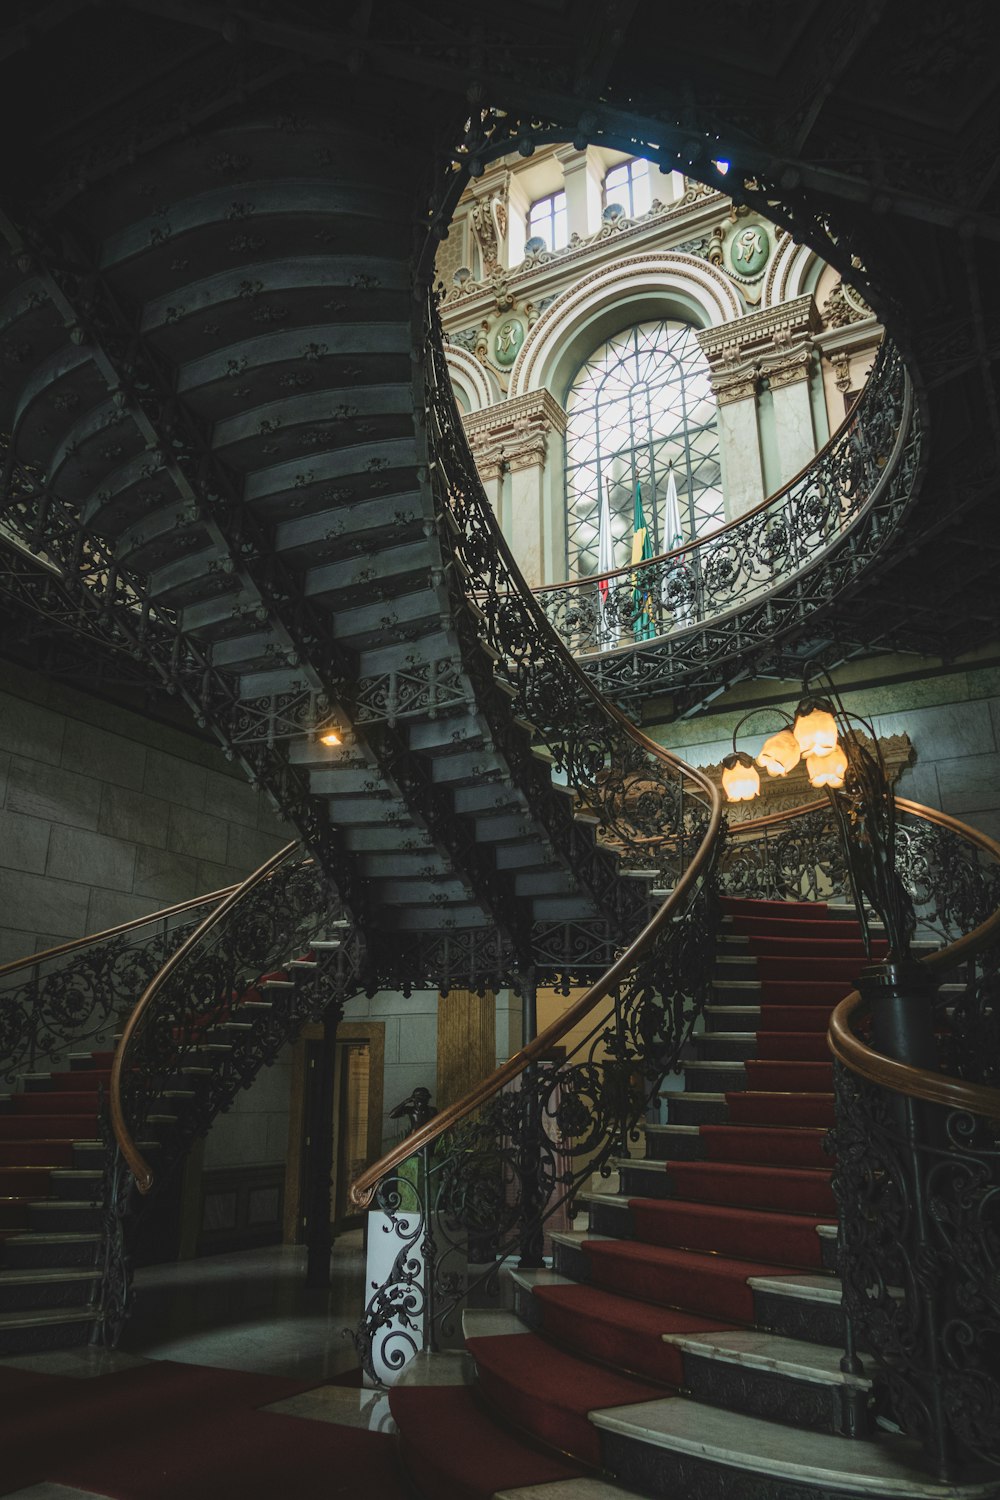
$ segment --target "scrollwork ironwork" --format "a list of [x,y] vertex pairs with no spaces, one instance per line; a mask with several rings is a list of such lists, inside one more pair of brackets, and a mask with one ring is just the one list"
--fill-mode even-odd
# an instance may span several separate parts
[[403,1241],[386,1279],[374,1286],[354,1340],[367,1371],[398,1369],[400,1348],[430,1347],[454,1334],[459,1307],[470,1294],[497,1295],[501,1267],[514,1256],[541,1245],[546,1229],[570,1208],[573,1197],[594,1174],[608,1175],[617,1156],[625,1156],[638,1136],[638,1125],[667,1072],[676,1067],[711,988],[717,912],[714,877],[707,877],[679,919],[662,930],[565,1059],[532,1066],[436,1142],[434,1153],[411,1158],[379,1185],[375,1204],[384,1216],[382,1231]]
[[19,1074],[58,1062],[69,1050],[109,1043],[118,1019],[131,1008],[155,974],[210,908],[206,906],[188,911],[174,919],[150,918],[149,925],[102,936],[65,952],[20,965],[0,981],[0,1076],[12,1083]]

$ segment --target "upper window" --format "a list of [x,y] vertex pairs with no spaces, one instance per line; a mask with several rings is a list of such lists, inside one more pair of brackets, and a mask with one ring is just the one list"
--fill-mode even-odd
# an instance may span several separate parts
[[568,242],[567,208],[565,191],[559,191],[532,204],[529,211],[528,226],[528,238],[537,237],[543,239],[548,250],[552,251],[565,247]]
[[604,194],[605,206],[615,203],[621,204],[628,218],[635,218],[647,212],[651,205],[651,190],[648,161],[638,159],[630,159],[609,170],[604,180]]
[[[690,325],[664,320],[634,325],[599,348],[578,373],[567,397],[567,557],[569,576],[592,576],[599,567],[599,526],[602,506],[608,505],[614,567],[627,566],[631,560],[636,486],[640,492],[654,556],[717,530],[724,520],[717,427],[717,406],[711,390],[708,364]],[[674,508],[670,494],[672,473],[677,502]]]

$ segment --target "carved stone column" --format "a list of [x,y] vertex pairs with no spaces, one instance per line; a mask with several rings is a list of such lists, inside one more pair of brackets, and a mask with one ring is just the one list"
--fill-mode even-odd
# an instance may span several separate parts
[[531,391],[465,417],[465,425],[476,461],[489,493],[497,495],[497,512],[503,532],[528,583],[534,586],[561,576],[565,547],[565,506],[563,494],[560,442],[566,428],[567,414],[546,389]]

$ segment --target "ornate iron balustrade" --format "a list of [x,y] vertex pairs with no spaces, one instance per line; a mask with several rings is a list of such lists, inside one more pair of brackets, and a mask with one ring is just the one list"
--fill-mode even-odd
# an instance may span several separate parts
[[[932,1005],[939,1052],[937,1071],[915,1067],[872,1050],[870,1005],[856,992],[839,1005],[831,1023],[837,1122],[829,1144],[836,1157],[833,1182],[840,1209],[839,1272],[842,1280],[851,1369],[859,1348],[874,1377],[877,1410],[923,1444],[929,1465],[942,1480],[975,1476],[977,1465],[1000,1466],[1000,1073],[1000,845],[944,815],[897,798],[896,869],[918,913],[919,935],[941,944],[912,974],[912,1005]],[[850,897],[850,886],[830,807],[818,803],[737,828],[724,854],[720,885],[726,893],[792,901]],[[950,987],[934,994],[942,978]]]
[[629,860],[661,869],[667,887],[677,883],[705,835],[712,800],[700,778],[637,731],[630,721],[596,690],[559,637],[517,568],[480,481],[451,388],[436,305],[431,297],[427,305],[426,411],[431,483],[446,549],[452,558],[450,573],[456,622],[469,638],[469,659],[475,655],[505,698],[505,716],[530,730],[535,748],[544,751],[554,771],[576,795],[578,809],[593,814],[600,834]]
[[60,1061],[69,1049],[108,1044],[118,1022],[126,1016],[157,971],[211,908],[236,888],[229,887],[5,965],[0,969],[0,1077],[11,1083],[19,1074]]
[[[212,1049],[206,1033],[236,1021],[179,1124],[185,1145],[205,1129],[217,1113],[271,1061],[299,1024],[354,991],[360,963],[359,947],[317,863],[295,843],[283,849],[229,895],[184,942],[155,976],[130,1014],[113,1064],[110,1103],[115,1136],[141,1191],[148,1191],[154,1178],[136,1143],[164,1088]],[[335,928],[337,946],[311,948],[312,940]]]
[[678,681],[774,640],[824,609],[871,565],[889,543],[914,495],[922,450],[920,415],[900,352],[884,338],[872,372],[855,409],[809,466],[762,505],[709,536],[636,567],[537,589],[535,594],[551,625],[576,654],[582,655],[602,690],[621,703],[652,692],[676,689]]
[[[358,989],[363,957],[359,940],[318,864],[297,844],[280,851],[223,899],[177,948],[148,985],[128,1019],[112,1068],[109,1109],[103,1113],[104,1162],[102,1287],[100,1294],[105,1342],[115,1345],[128,1314],[131,1292],[128,1226],[134,1203],[133,1186],[145,1195],[177,1164],[189,1146],[278,1053],[308,1019],[331,1013],[339,1017],[344,1001]],[[139,1143],[151,1132],[160,1144],[155,1177]],[[149,1117],[164,1109],[166,1091],[174,1121],[164,1133]],[[189,1097],[177,1097],[182,1080]]]
[[[387,1159],[364,1175],[352,1190],[352,1200],[382,1213],[369,1233],[386,1235],[394,1253],[386,1277],[373,1287],[354,1341],[364,1368],[375,1377],[400,1370],[419,1349],[434,1349],[457,1333],[459,1312],[466,1300],[498,1297],[501,1269],[516,1255],[522,1265],[541,1265],[547,1228],[561,1225],[575,1195],[594,1175],[609,1176],[615,1158],[626,1153],[667,1072],[675,1068],[711,990],[717,917],[714,872],[710,859],[667,915],[663,912],[606,977],[569,1008],[565,1016],[463,1102],[419,1130]],[[562,1037],[579,1025],[583,1032],[564,1058],[551,1056]]]

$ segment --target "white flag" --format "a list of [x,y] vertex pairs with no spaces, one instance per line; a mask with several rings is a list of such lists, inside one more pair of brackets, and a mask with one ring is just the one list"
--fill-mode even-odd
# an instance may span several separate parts
[[[683,587],[688,568],[684,563],[664,566],[661,588],[661,597],[665,606],[672,610],[675,623],[682,624],[690,619],[690,602]],[[668,469],[668,476],[664,502],[663,525],[663,551],[668,553],[682,547],[684,543],[674,471],[671,465]],[[674,602],[670,602],[671,594]]]
[[609,618],[609,576],[614,570],[610,509],[606,485],[602,485],[599,504],[598,573],[599,607],[600,611],[599,642],[600,649],[608,649],[618,644],[618,631]]

